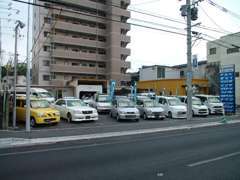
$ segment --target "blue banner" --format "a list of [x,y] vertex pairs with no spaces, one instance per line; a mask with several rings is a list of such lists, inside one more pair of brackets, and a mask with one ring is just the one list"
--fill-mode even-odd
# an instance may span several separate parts
[[235,113],[236,109],[235,96],[235,69],[234,65],[230,66],[229,65],[225,66],[222,66],[220,74],[220,96],[221,100],[224,104],[224,108],[226,113]]
[[110,89],[109,94],[111,102],[112,101],[114,94],[116,83],[116,81],[115,80],[111,80],[110,83]]

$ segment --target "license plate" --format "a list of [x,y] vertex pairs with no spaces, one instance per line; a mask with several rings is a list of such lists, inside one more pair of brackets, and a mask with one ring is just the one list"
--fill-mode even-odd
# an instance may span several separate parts
[[86,116],[86,119],[90,119],[90,116]]

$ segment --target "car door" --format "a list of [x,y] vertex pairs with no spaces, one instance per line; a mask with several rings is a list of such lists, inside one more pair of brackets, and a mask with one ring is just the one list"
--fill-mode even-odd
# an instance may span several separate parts
[[54,107],[60,112],[60,117],[61,117],[65,118],[64,109],[63,108],[64,100],[59,100],[55,103]]
[[25,105],[25,100],[19,99],[17,99],[16,102],[16,119],[19,121],[25,121],[26,113],[26,108],[24,107]]

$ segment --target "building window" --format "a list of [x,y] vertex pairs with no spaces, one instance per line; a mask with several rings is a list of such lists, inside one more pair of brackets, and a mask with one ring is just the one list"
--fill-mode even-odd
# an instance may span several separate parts
[[157,69],[157,78],[165,78],[165,68],[159,67]]
[[50,24],[51,23],[51,19],[48,17],[44,17],[44,23],[46,23]]
[[43,75],[43,80],[45,81],[49,81],[50,79],[50,75]]
[[216,53],[216,48],[210,48],[209,51],[209,55],[217,54]]
[[235,77],[238,78],[239,76],[239,72],[235,72]]
[[183,78],[185,74],[183,70],[181,70],[180,73],[180,78]]
[[47,37],[49,34],[49,32],[45,31],[44,32],[44,37]]
[[48,60],[43,60],[43,66],[50,66],[50,61]]
[[44,51],[50,51],[50,46],[45,46],[43,47]]
[[227,54],[236,53],[240,52],[239,51],[239,47],[236,47],[232,48],[228,48],[227,50]]

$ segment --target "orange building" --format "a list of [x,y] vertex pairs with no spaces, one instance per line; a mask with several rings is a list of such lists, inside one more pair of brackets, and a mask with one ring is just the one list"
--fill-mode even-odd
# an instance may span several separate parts
[[[182,78],[183,79],[170,79],[152,80],[138,81],[137,84],[138,92],[147,92],[151,90],[152,91],[156,92],[157,95],[186,95],[186,79]],[[193,87],[193,91],[196,93],[204,94],[208,94],[209,87],[207,79],[193,79],[192,82]]]

